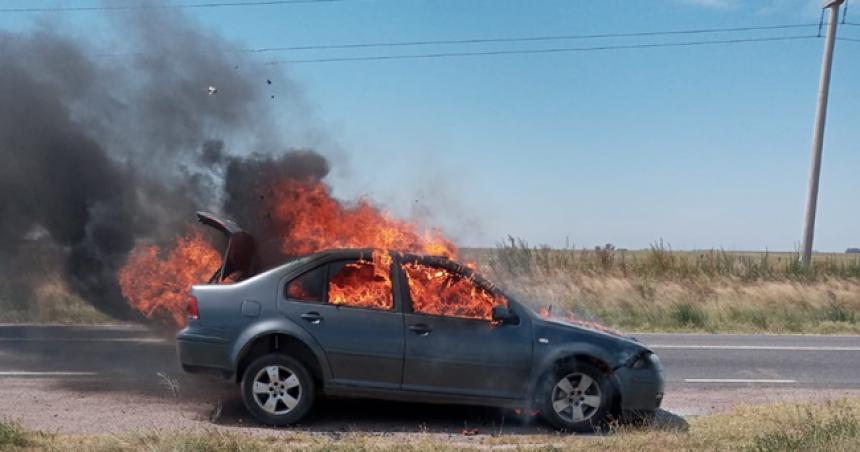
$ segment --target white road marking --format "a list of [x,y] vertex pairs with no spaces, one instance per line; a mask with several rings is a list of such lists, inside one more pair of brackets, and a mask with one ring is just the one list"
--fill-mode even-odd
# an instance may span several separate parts
[[855,352],[860,352],[860,347],[840,346],[782,346],[760,345],[678,345],[657,344],[653,345],[647,345],[651,348],[656,349],[690,349],[713,350],[768,350],[791,351],[832,351]]
[[0,371],[0,377],[26,377],[49,376],[94,376],[99,374],[96,372],[81,372],[59,371],[46,371],[42,372],[38,371]]
[[42,337],[18,338],[0,337],[0,342],[117,342],[140,343],[165,343],[169,340],[160,338],[82,338]]
[[705,378],[703,379],[684,379],[684,382],[691,383],[753,383],[776,384],[790,384],[797,383],[797,380],[785,379],[727,379]]
[[79,330],[91,329],[92,330],[125,330],[146,331],[146,327],[138,324],[101,324],[79,325],[53,324],[37,323],[0,323],[0,328],[20,329],[22,328],[45,329],[56,329]]

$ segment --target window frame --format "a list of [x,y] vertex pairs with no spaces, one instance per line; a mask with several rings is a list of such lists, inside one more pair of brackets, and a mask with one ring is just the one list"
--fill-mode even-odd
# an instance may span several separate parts
[[[390,309],[383,309],[343,304],[334,304],[329,301],[329,288],[332,277],[336,275],[332,273],[333,265],[345,261],[349,263],[364,261],[369,261],[362,256],[357,257],[336,257],[326,262],[327,270],[327,277],[324,286],[324,304],[338,308],[362,309],[375,312],[386,312],[384,313],[400,312],[395,291],[396,282],[390,265],[388,270],[391,283],[390,290],[392,304]],[[394,265],[394,261],[392,261],[392,266]]]
[[467,267],[446,258],[440,258],[416,256],[406,256],[398,260],[396,268],[404,299],[404,313],[440,319],[449,319],[478,322],[482,324],[492,324],[492,319],[488,319],[419,312],[415,310],[409,283],[409,276],[403,267],[408,264],[416,264],[443,269],[456,274],[461,277],[469,280],[479,288],[487,291],[495,296],[506,300],[509,310],[512,306],[511,298],[492,286],[478,274]]
[[[372,260],[372,252],[386,252],[381,250],[363,249],[355,250],[337,250],[328,255],[324,254],[316,258],[311,257],[304,265],[282,278],[279,287],[279,297],[283,302],[300,303],[316,306],[330,306],[334,308],[360,309],[372,312],[392,314],[391,313],[403,314],[403,290],[399,270],[399,261],[396,254],[389,253],[392,258],[392,263],[389,269],[389,273],[391,280],[391,291],[393,299],[393,305],[391,309],[387,310],[349,305],[335,304],[330,303],[328,297],[328,289],[330,278],[331,264],[342,261]],[[293,299],[287,296],[287,289],[290,283],[306,273],[322,267],[326,267],[325,271],[326,275],[323,286],[323,302]]]
[[[286,280],[281,291],[281,294],[285,301],[296,302],[318,305],[323,305],[328,304],[327,300],[328,272],[329,263],[322,263],[303,270],[296,275]],[[309,273],[323,269],[323,280],[321,283],[321,301],[299,299],[290,297],[288,291],[290,284]]]

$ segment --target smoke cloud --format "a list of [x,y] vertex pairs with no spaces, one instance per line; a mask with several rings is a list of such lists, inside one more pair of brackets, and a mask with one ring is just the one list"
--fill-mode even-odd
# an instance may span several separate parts
[[108,51],[58,31],[50,23],[25,33],[0,33],[0,53],[4,59],[0,79],[0,269],[8,280],[25,265],[34,265],[27,257],[35,247],[50,246],[61,254],[61,273],[75,292],[104,312],[120,318],[133,316],[117,286],[116,273],[136,244],[170,241],[190,222],[195,209],[222,211],[256,228],[263,182],[273,178],[323,179],[330,170],[325,158],[311,150],[289,151],[287,130],[273,122],[275,104],[302,104],[299,92],[285,78],[278,76],[278,97],[273,100],[267,72],[244,57],[237,46],[190,24],[180,13],[157,11],[113,16],[110,21],[123,35]]

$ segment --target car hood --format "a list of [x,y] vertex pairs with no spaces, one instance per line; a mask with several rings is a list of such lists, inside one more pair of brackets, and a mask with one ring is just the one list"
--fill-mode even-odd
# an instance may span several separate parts
[[535,334],[539,341],[544,341],[553,348],[581,348],[584,352],[588,350],[599,350],[606,354],[602,356],[614,367],[621,365],[633,356],[652,351],[633,337],[591,324],[585,322],[567,321],[559,319],[538,317],[534,319]]
[[605,326],[596,322],[592,322],[588,321],[571,319],[562,319],[550,317],[550,318],[543,317],[540,319],[549,324],[558,325],[562,327],[574,329],[578,331],[586,331],[616,338],[636,341],[633,337],[621,332]]

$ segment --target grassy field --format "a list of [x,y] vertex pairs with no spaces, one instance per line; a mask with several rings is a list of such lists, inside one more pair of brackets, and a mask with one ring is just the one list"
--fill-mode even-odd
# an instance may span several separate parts
[[[462,260],[476,262],[485,274],[515,296],[536,308],[552,306],[552,315],[599,322],[623,331],[669,331],[860,334],[860,255],[837,253],[815,255],[810,270],[800,267],[796,253],[701,251],[675,251],[659,241],[648,250],[618,250],[610,246],[594,249],[553,249],[529,246],[524,242],[512,239],[494,248],[462,250]],[[18,272],[19,281],[0,281],[0,323],[36,322],[86,324],[111,322],[110,318],[72,294],[58,273],[34,270]],[[11,294],[26,292],[14,289],[16,284],[32,288],[27,296]],[[37,262],[29,267],[36,269],[51,267]]]
[[[13,290],[0,290],[0,323],[50,323],[73,324],[100,324],[117,322],[72,293],[58,274],[41,274],[35,283],[28,283],[28,287],[34,287],[33,291]],[[25,292],[30,292],[27,296],[15,295]],[[33,278],[36,276],[27,276]]]
[[603,450],[636,452],[682,450],[733,451],[860,451],[860,398],[819,404],[786,404],[739,408],[728,413],[705,416],[666,426],[620,427],[602,436],[579,436],[563,434],[541,435],[483,435],[475,437],[427,433],[405,434],[385,434],[340,432],[327,434],[293,433],[283,430],[264,433],[235,430],[216,430],[194,433],[134,433],[119,435],[68,435],[29,431],[10,421],[0,422],[0,450],[25,451],[189,451],[265,451],[288,450],[349,451],[377,451],[394,450],[417,451],[434,450],[445,451],[501,449],[554,451],[569,450]]
[[600,322],[621,330],[638,331],[680,331],[859,334],[860,327],[860,256],[840,253],[814,255],[812,268],[804,269],[798,263],[798,256],[793,253],[702,251],[674,251],[662,243],[656,243],[649,250],[634,251],[618,250],[609,246],[591,250],[562,250],[528,246],[524,242],[511,239],[495,248],[464,250],[462,258],[476,262],[481,270],[516,297],[537,308],[552,306],[552,315]]

